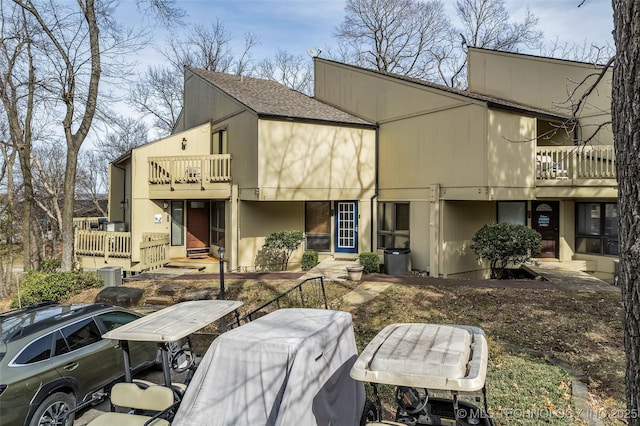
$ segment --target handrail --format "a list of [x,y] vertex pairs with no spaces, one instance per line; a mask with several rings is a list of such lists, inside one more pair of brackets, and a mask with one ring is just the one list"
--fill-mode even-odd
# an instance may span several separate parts
[[148,157],[148,179],[150,184],[168,184],[172,186],[176,184],[200,183],[201,185],[205,183],[227,182],[231,181],[231,154],[215,154],[217,155],[193,156],[174,156],[152,157]]
[[[228,324],[228,328],[234,328],[240,326],[242,321],[247,322],[252,321],[254,316],[273,304],[277,305],[278,310],[280,307],[280,300],[296,290],[299,291],[302,306],[306,306],[304,293],[302,289],[303,285],[309,282],[318,282],[319,280],[321,290],[324,307],[324,309],[328,309],[328,304],[324,284],[324,280],[322,276],[317,276],[305,279],[296,285],[290,288],[273,299],[263,304],[246,314],[240,317],[236,310],[236,318],[235,323]],[[313,296],[320,296],[318,293]],[[313,288],[317,290],[314,286]]]
[[581,179],[616,179],[616,163],[614,145],[603,145],[601,146],[537,146],[535,154],[536,167],[535,176],[537,181],[554,180],[569,180],[573,181]]

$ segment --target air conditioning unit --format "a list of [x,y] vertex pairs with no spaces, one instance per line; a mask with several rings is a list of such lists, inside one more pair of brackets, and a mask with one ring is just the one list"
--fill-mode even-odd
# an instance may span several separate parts
[[113,287],[122,285],[122,267],[116,266],[107,267],[99,268],[97,272],[98,277],[102,279],[105,283],[105,287]]
[[126,232],[126,227],[124,222],[107,222],[105,227],[106,231],[115,232]]

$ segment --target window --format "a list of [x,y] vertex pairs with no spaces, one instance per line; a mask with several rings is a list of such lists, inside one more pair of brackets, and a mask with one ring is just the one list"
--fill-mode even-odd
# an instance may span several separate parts
[[409,232],[410,224],[410,203],[405,203],[383,202],[378,204],[378,248],[410,248]]
[[310,250],[322,252],[330,251],[331,241],[331,210],[329,201],[313,201],[305,203],[305,226],[306,250]]
[[139,318],[139,317],[130,313],[114,311],[114,312],[105,313],[100,315],[96,317],[98,321],[102,324],[105,331],[110,331],[115,329],[130,322]]
[[512,202],[497,202],[497,223],[508,223],[518,225],[526,225],[526,215],[527,209],[526,202],[522,201],[516,201]]
[[15,364],[22,365],[34,363],[40,361],[49,359],[52,347],[52,335],[50,334],[40,338],[27,346],[15,360]]
[[89,318],[70,325],[61,330],[64,337],[69,347],[69,351],[73,351],[97,342],[101,340],[101,334],[93,318]]
[[617,203],[576,203],[576,252],[583,253],[617,256],[619,254],[618,243],[618,220]]
[[227,133],[226,129],[220,129],[212,134],[211,150],[211,154],[226,154],[228,149],[227,140]]
[[213,201],[211,204],[211,244],[220,246],[225,247],[225,201]]
[[180,246],[184,245],[184,207],[182,201],[171,201],[171,246]]

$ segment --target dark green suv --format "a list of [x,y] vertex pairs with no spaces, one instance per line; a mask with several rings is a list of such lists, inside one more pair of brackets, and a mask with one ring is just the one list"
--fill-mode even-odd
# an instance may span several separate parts
[[[78,403],[90,400],[94,394],[99,393],[123,377],[124,372],[122,352],[118,348],[118,342],[100,338],[102,334],[140,317],[137,313],[105,304],[79,305],[62,305],[48,302],[0,314],[0,422],[1,426],[26,425],[63,425],[64,414]],[[135,371],[154,365],[156,358],[156,348],[154,344],[131,342],[130,351]],[[67,426],[73,423],[73,415],[66,422]]]

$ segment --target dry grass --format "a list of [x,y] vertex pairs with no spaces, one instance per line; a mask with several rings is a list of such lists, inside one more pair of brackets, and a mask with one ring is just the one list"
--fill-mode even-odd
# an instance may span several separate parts
[[[543,359],[504,349],[510,345],[550,354],[565,361],[578,371],[588,375],[591,401],[597,409],[616,410],[624,407],[624,355],[622,343],[621,305],[619,294],[506,288],[495,289],[459,286],[446,286],[393,284],[372,301],[360,306],[348,306],[341,301],[341,297],[354,288],[356,283],[347,281],[342,283],[327,283],[326,288],[331,308],[351,311],[360,347],[387,324],[398,322],[424,322],[475,325],[485,329],[491,344],[491,356],[488,380],[490,408],[502,413],[516,403],[514,398],[530,404],[537,400],[544,407],[555,407],[561,410],[569,410],[566,400],[570,380],[567,374],[546,364]],[[289,280],[226,280],[227,298],[244,301],[242,312],[247,312],[291,287],[296,282]],[[218,288],[218,281],[206,280],[171,280],[167,281],[134,281],[126,285],[144,288],[146,295],[153,295],[166,283],[191,289]],[[93,302],[97,290],[92,289],[72,298],[72,302]],[[559,424],[581,424],[574,417],[562,419]],[[515,424],[512,419],[499,419],[498,424]],[[607,424],[621,424],[609,419],[602,419]],[[519,424],[538,424],[535,418],[531,423],[515,422]]]

